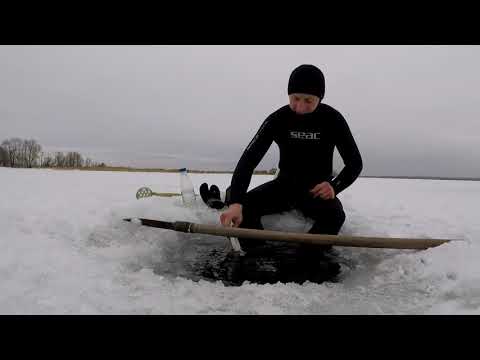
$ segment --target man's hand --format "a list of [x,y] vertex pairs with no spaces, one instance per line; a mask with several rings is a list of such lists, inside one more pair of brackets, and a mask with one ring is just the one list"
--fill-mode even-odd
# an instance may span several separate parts
[[230,227],[230,226],[237,227],[241,224],[243,220],[242,209],[242,205],[240,204],[235,203],[230,205],[229,208],[220,215],[220,222],[221,222],[223,226]]
[[330,184],[330,183],[326,181],[316,185],[313,189],[310,190],[314,198],[319,197],[325,200],[334,199],[335,197],[335,192],[333,188]]

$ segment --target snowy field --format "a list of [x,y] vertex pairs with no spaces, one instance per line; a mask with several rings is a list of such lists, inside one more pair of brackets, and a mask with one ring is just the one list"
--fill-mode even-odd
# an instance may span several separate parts
[[[0,314],[480,314],[480,224],[477,220],[477,206],[480,202],[480,182],[360,178],[339,196],[348,215],[342,234],[382,236],[448,238],[465,239],[422,251],[337,247],[342,269],[339,282],[258,284],[247,282],[240,286],[225,286],[222,282],[193,279],[186,270],[198,257],[196,252],[209,247],[228,246],[225,238],[143,227],[121,221],[125,217],[145,217],[165,220],[217,224],[219,213],[200,202],[192,209],[183,208],[179,197],[135,199],[135,191],[143,185],[159,192],[179,192],[178,174],[68,171],[0,168],[0,187],[2,194],[0,211]],[[265,228],[277,230],[307,231],[311,223],[294,212],[263,217]],[[196,190],[202,182],[216,183],[223,192],[230,182],[230,175],[206,174],[191,174]],[[270,176],[254,176],[250,188],[269,180]]]

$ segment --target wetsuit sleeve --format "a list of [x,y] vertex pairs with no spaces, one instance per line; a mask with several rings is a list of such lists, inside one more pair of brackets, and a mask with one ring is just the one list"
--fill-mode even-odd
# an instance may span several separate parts
[[336,141],[336,146],[345,165],[341,172],[333,179],[330,182],[334,190],[336,195],[340,193],[354,182],[360,174],[363,168],[363,164],[361,155],[348,125],[343,116],[339,113],[337,113],[338,117],[338,123]]
[[232,177],[229,204],[238,203],[243,204],[245,195],[250,184],[251,178],[256,167],[260,162],[268,150],[272,143],[274,138],[273,117],[269,116],[263,123],[253,138],[244,151],[235,169]]

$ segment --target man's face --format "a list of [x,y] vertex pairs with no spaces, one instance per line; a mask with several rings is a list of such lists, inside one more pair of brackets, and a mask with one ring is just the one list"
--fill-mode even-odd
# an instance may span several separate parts
[[300,114],[306,114],[310,113],[314,111],[318,105],[320,101],[319,97],[314,95],[297,93],[289,94],[290,107],[295,113]]

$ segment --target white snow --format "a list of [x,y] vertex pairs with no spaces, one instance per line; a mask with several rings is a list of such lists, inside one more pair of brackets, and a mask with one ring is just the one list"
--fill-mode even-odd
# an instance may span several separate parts
[[[477,208],[480,201],[480,182],[361,178],[339,196],[348,216],[341,233],[356,235],[445,238],[465,239],[422,251],[337,247],[342,263],[341,281],[336,283],[280,283],[263,285],[247,283],[237,287],[226,287],[222,283],[191,279],[185,271],[186,266],[194,259],[199,248],[228,243],[228,239],[213,236],[179,233],[167,230],[144,227],[122,221],[126,217],[218,224],[218,212],[205,206],[199,201],[194,209],[184,208],[179,197],[135,199],[137,188],[147,186],[158,192],[179,192],[178,174],[160,173],[96,172],[0,168],[0,314],[480,314],[480,224],[477,220]],[[295,231],[307,231],[311,223],[294,212],[269,216],[263,218],[265,228]],[[230,175],[214,174],[190,174],[197,193],[201,182],[216,183],[223,192],[230,182]],[[250,188],[269,180],[270,176],[254,176]]]

